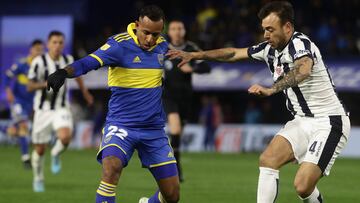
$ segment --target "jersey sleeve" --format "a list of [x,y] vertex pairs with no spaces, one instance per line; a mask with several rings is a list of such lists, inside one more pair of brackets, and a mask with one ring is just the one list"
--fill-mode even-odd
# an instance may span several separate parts
[[32,62],[31,63],[30,68],[28,72],[28,76],[29,80],[36,81],[39,79],[39,68],[41,64],[41,56],[37,56],[39,57],[34,58]]
[[121,43],[120,43],[116,41],[112,38],[108,38],[110,39],[102,46],[97,50],[88,56],[90,56],[94,58],[99,62],[100,66],[107,66],[120,63],[120,57],[118,56],[122,56],[122,48]]
[[111,37],[106,43],[97,50],[91,54],[81,59],[74,62],[74,63],[70,64],[70,66],[74,68],[74,75],[71,77],[77,77],[86,73],[92,70],[95,70],[101,67],[118,64],[121,62],[122,50],[121,45],[113,39]]
[[263,42],[259,44],[249,47],[247,51],[250,58],[262,61],[266,60],[265,59],[265,49],[268,44],[268,42],[266,41],[264,42]]
[[289,53],[292,58],[294,61],[305,56],[307,56],[311,58],[313,58],[311,50],[311,44],[310,40],[303,38],[294,38],[289,44]]

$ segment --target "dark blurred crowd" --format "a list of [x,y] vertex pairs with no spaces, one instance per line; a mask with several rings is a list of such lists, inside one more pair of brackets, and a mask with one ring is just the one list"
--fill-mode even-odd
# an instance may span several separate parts
[[[222,1],[208,0],[197,1],[191,2],[187,1],[173,0],[170,5],[167,1],[154,1],[164,9],[168,20],[175,19],[179,19],[185,22],[187,29],[187,38],[197,43],[204,50],[229,46],[242,47],[250,46],[263,40],[262,31],[257,15],[259,10],[268,0],[254,1],[256,0],[226,0]],[[291,1],[295,10],[295,26],[296,30],[307,34],[319,47],[324,56],[355,56],[360,54],[360,15],[357,14],[360,7],[360,1],[356,0],[322,0],[299,0],[297,1]],[[101,22],[96,23],[103,29],[97,29],[96,35],[94,40],[94,32],[84,32],[85,25],[79,24],[75,37],[75,49],[77,54],[81,56],[95,49],[104,42],[106,38],[116,33],[125,31],[127,23],[135,19],[136,13],[143,5],[148,3],[144,1],[134,1],[128,8],[129,15],[123,18],[121,12],[117,13],[119,17],[115,15],[104,15]],[[95,6],[95,4],[90,4],[89,9]],[[111,21],[106,21],[106,19],[111,19]]]

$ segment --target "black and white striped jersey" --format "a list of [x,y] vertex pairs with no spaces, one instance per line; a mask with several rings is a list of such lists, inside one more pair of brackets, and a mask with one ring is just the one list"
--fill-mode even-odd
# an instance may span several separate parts
[[[54,61],[49,55],[50,54],[46,53],[37,57],[33,59],[28,75],[28,79],[38,82],[42,82],[46,81],[49,75],[53,73],[57,70],[65,67],[74,61],[73,57],[70,55],[61,55],[58,61]],[[34,100],[34,104],[33,108],[36,112],[36,110],[55,110],[59,108],[63,108],[68,106],[68,99],[66,83],[65,83],[56,94],[52,90],[48,91],[46,89],[42,89],[36,90]]]
[[307,56],[313,59],[314,64],[312,70],[311,75],[297,86],[286,89],[284,93],[287,99],[286,104],[288,109],[294,115],[313,117],[336,115],[346,115],[347,113],[338,97],[332,80],[327,68],[322,59],[321,53],[316,45],[305,35],[299,32],[294,32],[292,37],[284,49],[281,51],[271,48],[270,44],[266,41],[254,46],[248,48],[248,53],[249,57],[266,62],[272,74],[273,79],[275,83],[284,77],[294,66],[294,61],[302,57]]

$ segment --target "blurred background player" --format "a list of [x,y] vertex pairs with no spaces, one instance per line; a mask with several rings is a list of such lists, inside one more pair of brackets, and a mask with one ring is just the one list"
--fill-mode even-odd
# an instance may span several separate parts
[[339,99],[327,68],[324,63],[318,47],[304,34],[294,30],[294,11],[292,5],[285,1],[275,1],[265,4],[260,10],[258,15],[261,20],[265,41],[257,45],[247,48],[226,48],[207,51],[187,53],[178,51],[170,51],[171,58],[178,57],[184,59],[179,65],[186,63],[192,59],[209,59],[230,62],[250,58],[266,62],[272,74],[274,84],[269,88],[256,84],[252,85],[248,90],[249,94],[265,97],[281,92],[286,96],[288,110],[294,115],[294,119],[288,122],[276,135],[260,156],[257,203],[275,203],[278,193],[279,181],[279,169],[284,165],[290,162],[295,161],[300,164],[294,180],[294,187],[300,199],[306,203],[323,203],[323,197],[317,187],[318,181],[324,176],[328,176],[335,161],[345,146],[349,137],[350,129],[350,121],[348,113]]
[[30,68],[31,61],[37,56],[42,54],[44,50],[44,46],[42,40],[37,39],[32,42],[29,52],[29,55],[13,65],[6,72],[5,82],[6,90],[6,97],[11,109],[12,124],[8,129],[8,134],[17,137],[21,152],[21,159],[26,169],[31,169],[31,164],[29,152],[29,142],[28,138],[29,132],[29,120],[32,115],[33,108],[32,107],[33,103],[32,103],[34,95],[33,93],[27,91],[27,87],[28,81],[27,75]]
[[[167,115],[168,125],[169,129],[168,130],[177,163],[180,181],[183,181],[182,171],[180,161],[180,155],[181,135],[191,110],[192,102],[192,73],[206,73],[210,72],[210,66],[202,61],[192,61],[189,63],[185,64],[179,68],[177,66],[180,61],[179,59],[175,59],[171,60],[165,60],[164,90],[163,95],[164,108]],[[190,52],[195,51],[200,51],[197,45],[192,42],[185,39],[186,32],[185,27],[183,22],[179,20],[173,20],[169,22],[168,29],[168,33],[170,45],[168,46],[172,49],[188,51]]]
[[[34,150],[32,153],[32,164],[34,176],[33,185],[34,192],[42,192],[45,190],[44,185],[44,155],[46,146],[51,139],[53,131],[54,133],[55,131],[57,139],[51,151],[51,171],[55,174],[59,173],[61,169],[61,165],[59,155],[66,149],[70,142],[72,137],[72,132],[73,126],[71,113],[69,108],[66,84],[57,92],[47,91],[47,79],[50,74],[64,67],[68,64],[73,62],[73,56],[63,54],[65,39],[64,34],[58,31],[52,31],[48,36],[47,46],[48,52],[37,57],[32,62],[28,76],[29,80],[28,86],[28,90],[32,92],[35,91],[34,103],[33,107],[35,111],[32,132],[32,141],[34,145]],[[81,78],[77,78],[76,80],[81,91],[88,104],[92,104],[94,100],[92,96],[84,85]]]
[[164,56],[168,49],[168,42],[161,36],[164,26],[165,17],[163,11],[157,6],[152,5],[141,8],[138,20],[128,25],[127,32],[110,37],[107,42],[95,52],[71,64],[64,69],[58,70],[48,77],[48,87],[57,92],[64,83],[66,78],[73,78],[104,66],[109,66],[108,84],[111,90],[111,97],[101,145],[97,158],[103,168],[101,181],[96,194],[96,203],[114,203],[116,195],[115,191],[123,168],[127,166],[136,148],[143,166],[148,168],[158,183],[159,190],[150,198],[140,198],[139,203],[175,203],[179,201],[179,180],[176,163],[171,146],[164,130],[166,116],[164,112],[161,99]]

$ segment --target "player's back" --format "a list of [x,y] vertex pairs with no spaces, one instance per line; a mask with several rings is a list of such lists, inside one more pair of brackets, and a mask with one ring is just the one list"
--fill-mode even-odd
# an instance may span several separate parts
[[148,50],[144,50],[139,47],[136,35],[133,33],[134,24],[128,25],[128,32],[120,34],[110,37],[106,44],[94,53],[90,55],[97,59],[102,64],[109,64],[108,77],[108,85],[111,91],[111,97],[109,103],[109,109],[107,117],[107,122],[128,127],[141,128],[153,128],[160,129],[164,127],[165,117],[163,110],[161,101],[162,89],[163,61],[167,48],[167,43],[163,37],[159,38],[156,45]]

